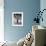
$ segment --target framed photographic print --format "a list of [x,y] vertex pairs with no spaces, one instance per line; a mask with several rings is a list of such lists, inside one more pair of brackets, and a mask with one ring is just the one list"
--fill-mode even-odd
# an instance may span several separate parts
[[12,26],[23,26],[23,12],[13,12],[12,15]]

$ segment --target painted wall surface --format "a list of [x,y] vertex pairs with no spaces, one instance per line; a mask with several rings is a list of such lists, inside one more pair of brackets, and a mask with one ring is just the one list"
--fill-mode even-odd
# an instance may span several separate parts
[[4,2],[3,1],[5,0],[0,0],[0,42],[4,41]]
[[[36,17],[36,16],[35,12],[39,11],[40,7],[40,0],[4,0],[5,4],[4,2],[4,34],[5,38],[4,36],[5,40],[10,41],[17,41],[21,38],[23,38],[30,30],[31,32],[32,26],[32,19],[33,21],[34,17]],[[12,26],[12,12],[23,12],[24,16],[23,14],[24,18],[23,16],[24,19],[24,23],[23,21],[24,24],[23,27],[18,27]]]
[[[40,25],[45,26],[46,28],[46,10],[43,12],[42,18],[43,16],[43,21],[44,22],[40,21]],[[40,7],[41,11],[44,9],[46,9],[46,4],[46,0],[40,0]]]

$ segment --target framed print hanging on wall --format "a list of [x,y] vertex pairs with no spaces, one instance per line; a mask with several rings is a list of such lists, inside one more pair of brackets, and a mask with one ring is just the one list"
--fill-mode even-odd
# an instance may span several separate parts
[[23,12],[12,12],[12,26],[23,26]]

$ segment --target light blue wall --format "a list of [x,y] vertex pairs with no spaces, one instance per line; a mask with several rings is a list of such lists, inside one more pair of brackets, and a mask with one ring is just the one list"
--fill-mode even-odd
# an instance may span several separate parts
[[[30,30],[31,32],[32,26],[32,20],[35,16],[36,17],[35,11],[36,13],[39,8],[40,10],[40,0],[4,0],[5,3],[3,4],[5,5],[4,10],[4,29],[5,33],[4,34],[5,38],[4,36],[5,40],[10,41],[17,41],[21,38],[25,36]],[[24,26],[22,27],[18,27],[12,26],[12,12],[17,12],[15,11],[19,12],[17,11],[21,12],[21,10],[24,14]]]
[[[44,11],[42,16],[43,18],[43,23],[41,20],[40,25],[41,25],[46,27],[46,11]],[[40,3],[40,10],[43,11],[41,10],[46,9],[46,0],[41,0]]]

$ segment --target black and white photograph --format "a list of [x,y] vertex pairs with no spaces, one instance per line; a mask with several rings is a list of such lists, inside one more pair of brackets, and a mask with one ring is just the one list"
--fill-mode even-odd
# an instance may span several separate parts
[[12,15],[12,25],[15,26],[23,26],[23,12],[13,12]]

